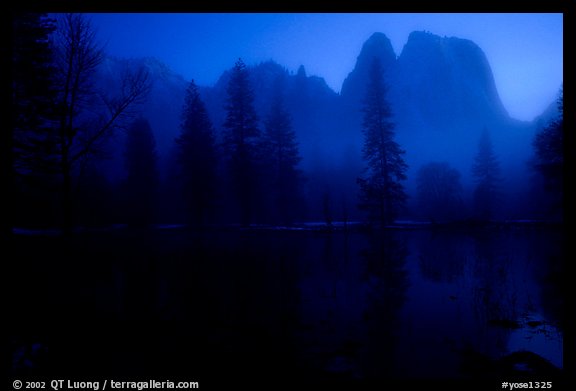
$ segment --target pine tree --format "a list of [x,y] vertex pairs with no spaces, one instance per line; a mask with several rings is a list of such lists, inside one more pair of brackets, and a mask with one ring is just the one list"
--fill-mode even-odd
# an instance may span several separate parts
[[249,74],[245,64],[240,58],[234,66],[227,90],[228,98],[226,107],[227,115],[224,125],[223,143],[228,157],[229,171],[232,193],[239,207],[240,217],[242,225],[248,225],[253,221],[258,195],[259,180],[258,175],[257,148],[260,143],[261,134],[257,124],[258,118],[254,108],[254,96],[250,85]]
[[178,161],[180,168],[180,178],[184,199],[188,212],[188,218],[191,223],[197,225],[202,225],[207,223],[214,211],[216,191],[216,179],[217,153],[215,143],[213,126],[193,79],[187,89],[183,110],[180,136],[176,140],[178,151]]
[[290,224],[298,213],[298,208],[300,200],[300,186],[302,178],[302,172],[297,168],[301,159],[295,133],[292,127],[291,118],[284,105],[282,80],[280,77],[275,83],[274,94],[269,114],[265,122],[265,131],[263,139],[265,155],[268,163],[270,194],[272,198],[272,206],[276,219],[285,224]]
[[54,119],[53,100],[56,95],[54,85],[54,68],[52,64],[53,56],[49,41],[49,37],[55,28],[54,21],[41,14],[16,14],[13,20],[12,95],[12,110],[15,142],[14,146],[17,152],[17,166],[19,174],[24,174],[33,171],[45,171],[48,160],[46,155],[49,151],[49,142],[54,139],[55,133],[51,126]]
[[383,78],[382,67],[378,58],[373,59],[364,103],[363,130],[364,140],[363,157],[367,165],[364,176],[357,180],[360,187],[361,195],[360,208],[368,212],[371,223],[379,222],[382,227],[393,222],[397,216],[407,197],[401,182],[406,179],[407,166],[403,158],[404,152],[395,140],[394,125],[390,120],[391,113],[386,96],[387,90]]
[[55,28],[55,21],[44,14],[28,13],[14,13],[12,20],[12,98],[11,102],[12,128],[8,143],[1,143],[8,149],[3,156],[9,158],[10,175],[15,193],[15,210],[18,214],[19,223],[23,223],[22,218],[25,214],[27,222],[46,221],[54,223],[50,214],[55,208],[51,201],[56,191],[58,167],[57,162],[57,133],[54,127],[55,116],[54,103],[56,93],[54,77],[53,52],[49,39]]
[[540,171],[546,180],[546,185],[547,189],[561,190],[562,184],[562,170],[564,158],[563,151],[563,92],[561,91],[557,104],[560,115],[556,119],[552,120],[549,124],[536,134],[533,144],[535,149],[537,161],[536,164],[536,169]]
[[474,193],[474,203],[477,216],[483,219],[488,219],[492,218],[500,197],[499,187],[500,177],[500,166],[497,158],[493,150],[493,146],[489,132],[485,127],[479,141],[477,154],[472,168],[472,172],[477,184]]
[[124,157],[127,171],[127,176],[125,181],[126,209],[128,216],[128,223],[135,225],[144,225],[154,222],[155,212],[156,197],[158,185],[157,156],[154,135],[148,121],[143,118],[138,118],[133,123],[128,130]]
[[557,103],[558,106],[559,116],[538,132],[535,137],[533,143],[536,155],[536,159],[534,168],[541,174],[544,181],[544,188],[550,198],[549,212],[561,214],[562,210],[563,184],[564,151],[563,118],[563,90],[561,90]]

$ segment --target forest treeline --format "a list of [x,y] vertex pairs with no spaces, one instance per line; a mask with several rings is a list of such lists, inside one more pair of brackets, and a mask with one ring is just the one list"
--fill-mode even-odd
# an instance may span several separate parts
[[[54,19],[44,14],[13,14],[12,81],[12,111],[10,177],[13,200],[11,225],[18,227],[59,227],[68,234],[77,226],[125,223],[137,226],[159,223],[186,223],[196,226],[219,224],[255,224],[290,225],[308,220],[312,210],[322,212],[327,225],[335,220],[329,193],[319,197],[311,197],[308,177],[301,167],[302,158],[292,119],[285,105],[286,88],[281,77],[275,83],[267,112],[256,112],[248,67],[240,58],[232,69],[224,101],[225,119],[221,129],[216,129],[195,82],[190,82],[182,105],[179,134],[173,143],[174,158],[167,175],[161,177],[153,129],[141,107],[153,85],[146,68],[128,69],[113,83],[99,84],[95,76],[106,55],[89,21],[83,14],[61,14]],[[367,223],[384,227],[404,216],[414,216],[433,221],[450,221],[474,218],[484,220],[498,219],[498,208],[504,195],[500,158],[494,151],[490,129],[484,128],[470,172],[476,182],[472,200],[466,200],[460,180],[462,173],[446,161],[428,162],[417,170],[414,210],[407,210],[408,195],[404,187],[407,171],[403,146],[396,141],[396,130],[381,63],[374,57],[361,107],[364,173],[351,185],[358,189],[357,203],[343,208],[360,208]],[[533,141],[534,186],[543,189],[545,207],[552,219],[561,218],[563,187],[563,115],[541,128]],[[119,131],[124,134],[122,147],[125,176],[119,183],[108,181],[105,173],[95,169],[95,161],[109,158]],[[563,97],[561,92],[558,99],[559,113],[563,110]]]

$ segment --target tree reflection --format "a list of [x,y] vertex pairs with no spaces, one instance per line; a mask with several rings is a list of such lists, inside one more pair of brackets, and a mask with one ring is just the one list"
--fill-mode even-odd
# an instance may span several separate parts
[[[556,366],[561,366],[561,354],[557,349],[557,344],[562,338],[554,327],[549,327],[555,323],[560,295],[554,282],[558,276],[558,259],[562,259],[562,248],[549,232],[482,231],[474,233],[473,261],[473,278],[471,287],[473,315],[475,320],[476,338],[463,356],[463,366],[469,372],[484,376],[498,376],[502,374],[542,373],[557,372]],[[478,366],[480,361],[490,364],[490,370],[478,372]],[[551,293],[552,300],[548,300],[547,293]]]
[[439,232],[429,231],[415,234],[422,237],[417,246],[418,258],[420,269],[423,276],[434,282],[453,282],[462,276],[466,260],[465,255],[465,250],[468,243],[465,236],[461,235],[454,236],[454,232]]
[[300,360],[307,370],[312,370],[320,376],[353,379],[371,379],[390,376],[394,371],[396,331],[399,325],[398,313],[403,304],[408,283],[405,269],[406,247],[393,233],[380,231],[364,235],[338,233],[334,232],[314,241],[315,245],[310,247],[310,257],[302,267],[305,271],[300,281],[300,325],[296,332],[300,348]]
[[400,326],[399,313],[406,299],[406,292],[409,286],[408,276],[405,265],[408,252],[405,244],[394,232],[375,232],[369,236],[367,248],[360,253],[365,262],[364,282],[367,286],[366,299],[364,311],[364,318],[367,336],[365,353],[363,358],[366,378],[373,378],[394,376],[397,351],[403,348],[396,345],[397,336]]

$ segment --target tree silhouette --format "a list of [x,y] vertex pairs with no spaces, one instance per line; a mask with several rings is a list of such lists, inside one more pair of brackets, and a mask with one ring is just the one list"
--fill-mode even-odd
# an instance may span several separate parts
[[536,155],[535,169],[543,176],[545,189],[551,197],[551,211],[555,213],[562,211],[563,180],[564,152],[563,149],[563,91],[562,89],[557,102],[560,115],[537,133],[534,139],[533,144]]
[[133,123],[128,130],[124,155],[127,172],[127,176],[125,182],[126,208],[128,223],[132,225],[145,225],[153,222],[155,217],[155,207],[158,183],[157,156],[154,135],[147,119],[141,118],[137,118]]
[[394,125],[390,120],[391,114],[386,95],[387,90],[383,78],[382,66],[378,59],[374,58],[371,66],[365,101],[364,100],[363,132],[364,138],[363,157],[367,164],[364,176],[357,179],[361,193],[360,208],[368,212],[371,222],[378,222],[383,226],[393,222],[407,197],[402,182],[406,177],[407,166],[402,156],[405,152],[399,146],[394,139]]
[[55,28],[55,21],[44,14],[28,13],[14,13],[12,20],[12,98],[11,103],[12,129],[8,143],[1,143],[8,147],[5,156],[9,159],[11,190],[16,191],[15,204],[20,224],[23,216],[32,223],[39,220],[49,221],[56,216],[49,215],[55,209],[50,200],[54,198],[57,182],[57,152],[56,147],[57,134],[53,122],[55,118],[53,102],[56,96],[54,81],[53,52],[48,39]]
[[200,96],[197,86],[192,80],[187,89],[183,110],[180,136],[176,140],[178,151],[178,161],[180,168],[180,178],[184,199],[188,212],[188,221],[196,225],[202,225],[207,223],[210,216],[214,212],[217,180],[216,176],[217,156],[214,135],[214,130],[203,101]]
[[[99,95],[93,85],[93,77],[104,56],[103,50],[96,42],[95,32],[89,20],[83,14],[66,14],[59,17],[54,42],[56,54],[56,76],[59,89],[56,101],[58,117],[58,130],[59,134],[58,147],[59,161],[62,183],[63,232],[71,233],[73,222],[73,191],[72,182],[76,167],[81,163],[85,163],[87,159],[97,151],[102,141],[112,134],[117,125],[126,117],[131,106],[142,101],[149,90],[148,74],[143,68],[135,73],[128,72],[122,76],[120,91],[118,95],[111,97]],[[102,104],[106,109],[95,114],[95,108]]]
[[52,65],[53,56],[49,41],[49,37],[55,28],[54,21],[43,14],[16,14],[13,19],[12,94],[12,108],[14,140],[17,173],[23,175],[41,172],[54,167],[46,167],[49,163],[51,142],[54,138],[54,133],[51,122],[54,118],[53,101],[55,94],[53,74],[54,69]]
[[417,183],[418,198],[420,206],[420,212],[426,217],[436,220],[449,220],[456,217],[462,206],[462,189],[460,181],[460,173],[446,162],[432,162],[422,166],[418,172]]
[[225,131],[223,135],[223,142],[228,158],[228,163],[232,192],[239,207],[241,224],[248,225],[252,222],[258,195],[258,178],[257,151],[261,135],[257,125],[258,119],[254,107],[254,95],[250,85],[249,74],[243,61],[239,59],[235,65],[227,88],[228,98],[226,107],[227,115],[224,123]]
[[496,156],[493,150],[493,146],[489,132],[485,127],[479,141],[477,154],[472,169],[472,173],[476,180],[476,187],[474,193],[474,203],[477,216],[482,219],[488,219],[493,218],[495,209],[500,198],[499,186],[500,178],[500,166]]
[[293,129],[290,116],[286,110],[284,105],[282,80],[279,76],[275,83],[271,107],[265,123],[265,131],[263,137],[263,152],[268,163],[270,194],[272,201],[272,209],[274,217],[281,223],[290,224],[298,213],[298,205],[301,200],[300,195],[300,187],[303,173],[297,167],[301,160],[296,139],[296,135]]

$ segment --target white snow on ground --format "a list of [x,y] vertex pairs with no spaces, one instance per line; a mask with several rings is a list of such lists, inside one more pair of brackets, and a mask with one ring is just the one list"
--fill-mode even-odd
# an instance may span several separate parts
[[561,331],[553,325],[549,324],[543,316],[537,313],[529,313],[526,318],[526,324],[530,321],[538,323],[534,327],[525,326],[511,331],[507,346],[510,352],[525,350],[531,351],[543,357],[559,368],[563,368],[563,339]]

